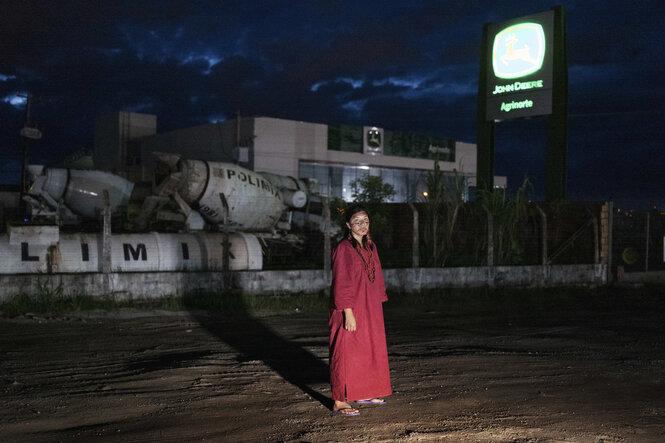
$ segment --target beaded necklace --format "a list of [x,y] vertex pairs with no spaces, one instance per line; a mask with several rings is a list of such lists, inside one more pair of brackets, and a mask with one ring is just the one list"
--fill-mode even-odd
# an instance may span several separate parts
[[[372,252],[370,248],[371,246],[371,240],[368,239],[367,248],[361,246],[358,242],[351,238],[352,243],[354,244],[354,248],[361,258],[370,283],[373,283],[375,280],[375,265]],[[365,250],[367,253],[367,258],[365,258]]]

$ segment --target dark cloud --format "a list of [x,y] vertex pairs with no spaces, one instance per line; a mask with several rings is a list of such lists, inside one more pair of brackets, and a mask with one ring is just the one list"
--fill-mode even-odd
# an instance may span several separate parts
[[[493,1],[445,2],[430,0],[416,2],[327,0],[305,1],[83,1],[44,2],[36,0],[15,2],[0,15],[0,142],[1,178],[6,181],[18,176],[19,134],[26,110],[15,102],[16,93],[33,93],[32,123],[43,131],[44,139],[30,143],[31,161],[50,162],[91,143],[94,117],[120,109],[157,114],[159,131],[202,124],[220,118],[232,118],[235,112],[325,123],[369,124],[475,142],[476,100],[482,25],[551,9],[550,1]],[[657,165],[663,165],[663,119],[665,95],[663,76],[665,3],[659,0],[630,3],[613,0],[604,2],[565,1],[569,68],[569,194],[572,199],[595,200],[618,197],[628,202],[665,204],[661,196],[665,178]],[[495,173],[508,176],[511,186],[519,186],[526,174],[532,179],[537,196],[543,196],[545,167],[544,119],[497,123]]]

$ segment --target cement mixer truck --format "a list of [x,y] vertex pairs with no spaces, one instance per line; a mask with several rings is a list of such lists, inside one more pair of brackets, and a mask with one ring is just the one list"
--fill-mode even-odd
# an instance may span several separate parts
[[[8,233],[0,236],[0,273],[101,272],[104,261],[114,270],[125,272],[222,269],[225,255],[231,270],[261,269],[263,265],[262,255],[273,241],[298,243],[299,239],[288,231],[292,228],[292,211],[301,211],[313,201],[320,202],[315,182],[272,174],[255,172],[234,164],[188,159],[172,154],[155,153],[157,161],[152,192],[140,198],[139,186],[117,175],[102,171],[62,169],[31,165],[29,169],[33,176],[32,186],[24,198],[30,219],[41,221],[30,226],[12,226]],[[126,217],[132,229],[105,236],[100,233],[83,232],[77,228],[88,222],[100,222],[104,213],[109,217]],[[172,221],[172,229],[165,232],[153,228],[165,220]],[[310,226],[321,226],[320,214],[309,214]]]
[[191,219],[192,210],[198,212],[203,220],[212,225],[223,225],[226,229],[249,232],[264,232],[278,228],[289,230],[288,210],[302,208],[308,203],[308,195],[313,193],[311,188],[305,181],[273,174],[255,172],[234,164],[185,159],[177,155],[158,153],[154,153],[158,160],[156,179],[162,177],[156,188],[155,195],[146,200],[143,211],[144,217],[154,211],[156,206],[166,197],[173,198],[179,205],[181,211],[189,217],[190,229],[202,225]]

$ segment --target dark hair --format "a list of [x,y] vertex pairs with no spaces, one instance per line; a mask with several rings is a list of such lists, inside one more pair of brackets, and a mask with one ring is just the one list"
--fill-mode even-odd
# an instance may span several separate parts
[[369,217],[369,212],[364,206],[360,204],[354,203],[345,209],[345,212],[344,212],[346,219],[347,222],[350,222],[351,218],[357,213],[361,212],[365,212]]
[[[350,223],[351,218],[356,214],[360,212],[365,212],[369,216],[369,212],[362,204],[355,203],[347,207],[344,213],[347,223]],[[363,238],[363,244],[360,246],[370,249],[374,249],[373,243],[370,238],[368,232]],[[355,239],[351,234],[351,230],[347,227],[345,236],[354,246],[358,243]]]

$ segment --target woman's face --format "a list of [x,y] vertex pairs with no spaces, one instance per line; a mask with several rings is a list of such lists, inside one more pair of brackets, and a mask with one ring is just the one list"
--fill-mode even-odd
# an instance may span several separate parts
[[350,221],[346,223],[352,234],[356,240],[361,240],[363,236],[367,234],[369,230],[369,218],[367,212],[361,211],[356,213],[351,217]]

